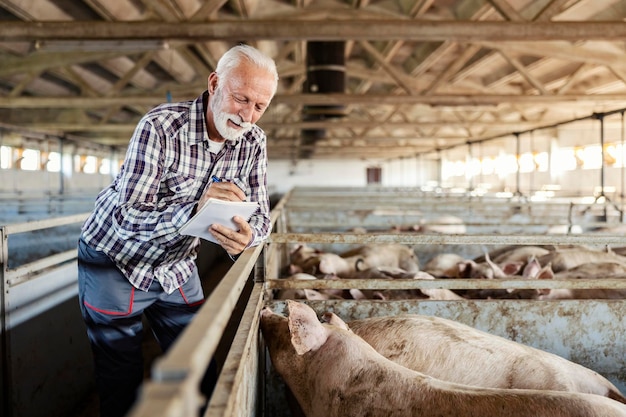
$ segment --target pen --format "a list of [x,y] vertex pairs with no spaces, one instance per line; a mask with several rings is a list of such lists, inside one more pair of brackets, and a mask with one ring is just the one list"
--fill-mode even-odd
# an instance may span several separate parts
[[221,182],[221,179],[214,175],[211,177],[211,181],[214,183],[219,182]]

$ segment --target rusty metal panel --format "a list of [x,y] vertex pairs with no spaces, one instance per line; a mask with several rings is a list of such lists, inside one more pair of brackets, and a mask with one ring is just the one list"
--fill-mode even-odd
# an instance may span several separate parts
[[550,288],[554,289],[563,288],[590,289],[598,288],[613,289],[626,289],[626,279],[622,278],[570,279],[529,279],[518,276],[518,279],[446,279],[367,279],[327,279],[305,280],[275,279],[267,280],[266,284],[268,289],[300,289],[304,288],[313,289],[391,289],[395,290],[410,289],[437,289],[441,288],[448,289],[541,289]]
[[475,245],[479,244],[502,245],[612,245],[618,246],[624,244],[625,240],[624,235],[587,234],[565,235],[534,235],[502,234],[498,235],[488,234],[465,235],[461,234],[413,234],[407,233],[401,234],[321,233],[286,233],[284,234],[274,234],[269,238],[269,242],[276,243],[287,243],[292,242],[342,244],[372,244],[399,243],[419,245],[432,245],[455,244]]

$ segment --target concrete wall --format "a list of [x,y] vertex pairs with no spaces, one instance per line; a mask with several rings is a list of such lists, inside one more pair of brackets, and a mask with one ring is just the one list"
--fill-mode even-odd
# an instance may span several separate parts
[[371,165],[363,161],[356,160],[348,161],[334,161],[304,160],[294,164],[289,161],[276,161],[268,163],[268,184],[269,192],[285,193],[296,185],[317,186],[351,186],[358,187],[366,185],[367,181],[366,174],[367,167]]

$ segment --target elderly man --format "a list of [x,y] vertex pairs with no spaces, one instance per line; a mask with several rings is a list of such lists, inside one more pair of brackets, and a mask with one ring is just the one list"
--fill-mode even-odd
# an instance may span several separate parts
[[211,198],[234,201],[257,201],[260,207],[249,220],[234,215],[233,220],[238,230],[215,224],[209,230],[229,255],[234,258],[247,248],[261,243],[270,233],[269,204],[266,187],[266,136],[255,124],[265,112],[277,90],[278,76],[274,61],[251,46],[238,45],[226,52],[208,78],[208,90],[192,101],[162,104],[147,113],[138,124],[132,137],[119,176],[97,196],[94,211],[84,224],[78,246],[79,282],[79,302],[94,356],[97,386],[101,405],[101,417],[124,416],[133,404],[143,379],[142,336],[142,317],[144,313],[162,350],[166,351],[205,301],[195,261],[200,242],[198,238],[180,234],[180,228]]

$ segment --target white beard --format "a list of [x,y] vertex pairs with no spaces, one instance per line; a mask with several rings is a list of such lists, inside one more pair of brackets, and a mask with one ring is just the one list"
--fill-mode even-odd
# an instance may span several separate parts
[[[214,99],[211,105],[215,126],[219,134],[226,140],[231,140],[235,141],[252,129],[253,124],[243,121],[239,115],[234,114],[230,114],[220,110],[223,100],[223,94],[220,88],[215,91]],[[229,120],[240,126],[240,129],[234,128],[228,125]]]

